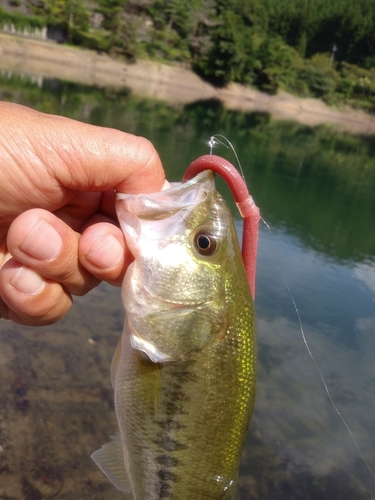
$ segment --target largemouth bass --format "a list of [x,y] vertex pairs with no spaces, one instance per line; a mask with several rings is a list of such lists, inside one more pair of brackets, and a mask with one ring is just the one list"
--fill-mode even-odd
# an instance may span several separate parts
[[126,272],[122,290],[122,298],[126,313],[124,330],[112,363],[112,378],[119,431],[108,444],[93,453],[92,458],[119,490],[132,492],[134,500],[172,499],[177,500],[233,500],[236,495],[237,474],[242,446],[247,432],[254,405],[256,373],[256,337],[253,302],[230,212],[215,188],[212,171],[204,171],[189,181],[175,185],[164,191],[150,195],[118,195],[117,212],[128,245],[135,259]]

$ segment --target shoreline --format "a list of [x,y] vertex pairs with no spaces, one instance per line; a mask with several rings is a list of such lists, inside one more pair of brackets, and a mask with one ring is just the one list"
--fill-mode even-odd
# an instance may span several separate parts
[[261,112],[268,113],[276,120],[292,120],[308,126],[316,126],[329,123],[339,130],[356,134],[375,135],[375,117],[353,109],[342,111],[332,109],[318,99],[297,97],[282,91],[276,95],[269,95],[248,87],[234,83],[225,88],[216,88],[201,79],[193,72],[179,65],[170,65],[152,61],[140,60],[132,65],[112,58],[106,54],[102,54],[86,49],[58,44],[52,41],[47,41],[0,32],[0,70],[46,78],[55,78],[85,85],[101,87],[128,88],[137,96],[163,101],[173,106],[180,107],[199,100],[218,99],[227,109],[240,112]]

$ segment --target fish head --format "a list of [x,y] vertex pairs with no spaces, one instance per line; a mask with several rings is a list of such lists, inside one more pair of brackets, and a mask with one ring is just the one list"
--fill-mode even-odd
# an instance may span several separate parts
[[117,195],[117,214],[128,245],[134,257],[134,261],[127,270],[122,289],[122,297],[133,347],[146,354],[152,361],[161,363],[181,359],[194,353],[225,334],[227,318],[226,275],[233,259],[238,259],[239,249],[229,210],[215,188],[212,171],[204,171],[188,182],[175,184],[169,189],[150,195]]

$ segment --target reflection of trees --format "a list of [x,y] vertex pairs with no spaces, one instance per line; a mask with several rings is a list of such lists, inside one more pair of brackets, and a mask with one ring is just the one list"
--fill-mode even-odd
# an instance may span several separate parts
[[[0,99],[20,102],[45,112],[62,114],[80,120],[95,124],[109,126],[147,137],[154,143],[160,154],[170,180],[179,180],[188,164],[199,155],[209,153],[207,142],[211,135],[219,133],[229,138],[236,148],[252,193],[265,218],[273,225],[282,225],[290,232],[297,235],[308,245],[335,258],[359,260],[375,255],[375,144],[372,138],[365,138],[336,132],[328,127],[310,128],[294,123],[272,122],[268,114],[254,113],[239,113],[225,109],[218,100],[200,101],[178,109],[163,103],[135,97],[125,90],[91,88],[54,80],[44,80],[41,88],[30,81],[15,76],[11,79],[1,78]],[[214,151],[235,162],[234,156],[222,147]]]
[[375,164],[374,159],[375,147],[372,138],[364,138],[338,133],[327,127],[320,127],[313,130],[299,125],[270,123],[266,128],[255,130],[249,145],[244,145],[248,152],[252,173],[259,179],[253,182],[257,188],[256,199],[267,219],[274,224],[282,224],[290,231],[301,237],[306,244],[336,258],[360,260],[375,253],[375,234],[373,230],[373,223],[375,215]]

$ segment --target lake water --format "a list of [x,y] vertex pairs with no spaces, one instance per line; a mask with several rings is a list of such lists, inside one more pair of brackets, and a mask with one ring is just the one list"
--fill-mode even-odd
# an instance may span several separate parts
[[[375,237],[375,138],[343,135],[328,127],[313,129],[293,123],[272,121],[269,116],[260,114],[241,114],[225,110],[217,101],[199,102],[177,110],[165,104],[132,97],[129,92],[86,88],[60,82],[1,77],[0,98],[25,104],[37,109],[145,136],[153,142],[161,157],[170,181],[178,181],[191,161],[208,151],[207,142],[212,134],[223,134],[235,145],[252,194],[272,232],[261,224],[257,277],[256,307],[259,342],[259,364],[256,408],[243,452],[239,481],[239,500],[282,500],[364,500],[375,498],[375,482],[343,423],[328,398],[320,376],[305,346],[296,312],[287,287],[296,301],[309,347],[325,379],[334,402],[349,426],[371,469],[375,471]],[[123,313],[118,290],[103,284],[86,297],[78,298],[68,316],[56,325],[40,328],[21,327],[3,320],[0,324],[0,500],[77,499],[120,499],[125,497],[113,489],[88,456],[116,430],[109,374],[110,361],[123,325]],[[232,208],[240,232],[241,224],[226,186],[219,182],[219,188]],[[229,150],[219,146],[215,152],[235,161]]]

